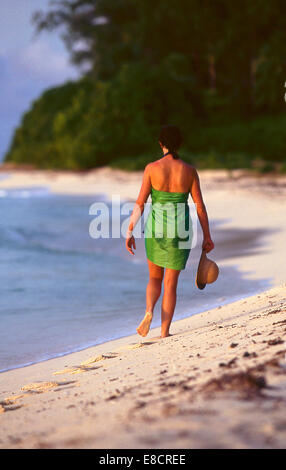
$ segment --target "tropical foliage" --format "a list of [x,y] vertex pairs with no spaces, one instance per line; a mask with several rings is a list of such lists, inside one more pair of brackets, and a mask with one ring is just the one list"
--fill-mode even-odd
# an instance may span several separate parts
[[77,82],[71,83],[46,91],[23,117],[20,127],[16,131],[6,160],[18,163],[30,163],[40,167],[82,169],[107,164],[129,168],[141,168],[145,163],[157,157],[159,152],[157,137],[161,123],[175,123],[181,128],[185,139],[183,153],[186,159],[205,167],[250,167],[261,159],[267,162],[262,168],[270,168],[278,162],[285,167],[285,102],[284,98],[286,75],[286,6],[284,0],[242,0],[235,2],[224,0],[122,0],[59,0],[51,3],[48,12],[35,12],[34,22],[38,31],[58,29],[62,34],[72,60],[82,71],[82,78]]

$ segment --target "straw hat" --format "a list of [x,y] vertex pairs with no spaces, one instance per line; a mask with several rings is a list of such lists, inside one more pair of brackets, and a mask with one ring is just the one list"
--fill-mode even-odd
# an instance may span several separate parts
[[205,249],[204,251],[203,249],[200,259],[197,271],[196,280],[196,284],[199,289],[204,289],[206,285],[215,282],[218,277],[219,271],[219,269],[216,263],[208,258],[207,258]]

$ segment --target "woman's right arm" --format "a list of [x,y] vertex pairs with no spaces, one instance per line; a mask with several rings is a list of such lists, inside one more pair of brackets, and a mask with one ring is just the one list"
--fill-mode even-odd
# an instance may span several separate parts
[[211,238],[208,217],[205,205],[203,199],[201,191],[199,177],[197,172],[195,168],[192,168],[192,181],[190,191],[193,200],[196,206],[197,213],[203,233],[203,240],[202,249],[208,252],[214,248],[214,244]]
[[143,175],[143,179],[140,191],[137,199],[135,203],[133,211],[131,215],[129,224],[126,236],[126,248],[133,256],[134,254],[132,248],[136,249],[135,239],[132,233],[134,229],[144,210],[144,206],[148,198],[151,191],[150,165],[148,164],[145,169]]

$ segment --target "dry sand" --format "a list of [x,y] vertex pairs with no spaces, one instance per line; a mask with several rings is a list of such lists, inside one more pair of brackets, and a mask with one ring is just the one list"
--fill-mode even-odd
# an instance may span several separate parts
[[[231,289],[231,282],[226,275],[228,267],[236,266],[244,280],[274,286],[269,290],[173,323],[170,338],[159,339],[159,328],[152,329],[145,339],[135,335],[31,366],[0,374],[0,448],[255,448],[284,448],[286,440],[286,371],[285,350],[286,328],[286,286],[285,253],[286,225],[285,178],[255,178],[241,172],[200,172],[203,193],[211,221],[215,221],[221,228],[215,239],[216,247],[212,256],[221,268],[221,279],[225,276],[226,288]],[[53,192],[75,194],[118,193],[124,198],[134,199],[137,195],[142,173],[125,173],[104,168],[81,175],[69,173],[13,171],[9,178],[0,181],[0,189],[49,185]]]

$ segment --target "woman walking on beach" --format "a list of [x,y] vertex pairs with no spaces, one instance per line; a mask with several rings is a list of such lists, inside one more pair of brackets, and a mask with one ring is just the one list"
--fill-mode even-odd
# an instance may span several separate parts
[[147,336],[152,321],[154,307],[160,296],[162,284],[164,280],[164,291],[161,309],[161,338],[169,336],[169,331],[175,308],[177,285],[180,272],[184,269],[189,256],[191,243],[189,226],[190,222],[188,200],[190,193],[196,206],[197,213],[203,232],[203,240],[202,249],[208,252],[214,248],[214,244],[211,238],[207,213],[202,197],[198,175],[196,169],[179,158],[177,152],[182,142],[181,133],[176,126],[167,125],[162,127],[159,137],[159,143],[163,152],[163,157],[147,165],[144,171],[142,186],[131,216],[126,238],[126,248],[134,256],[135,240],[132,232],[144,210],[144,205],[151,193],[152,205],[145,227],[145,245],[149,271],[149,280],[146,291],[146,309],[145,316],[136,331],[142,336]]

